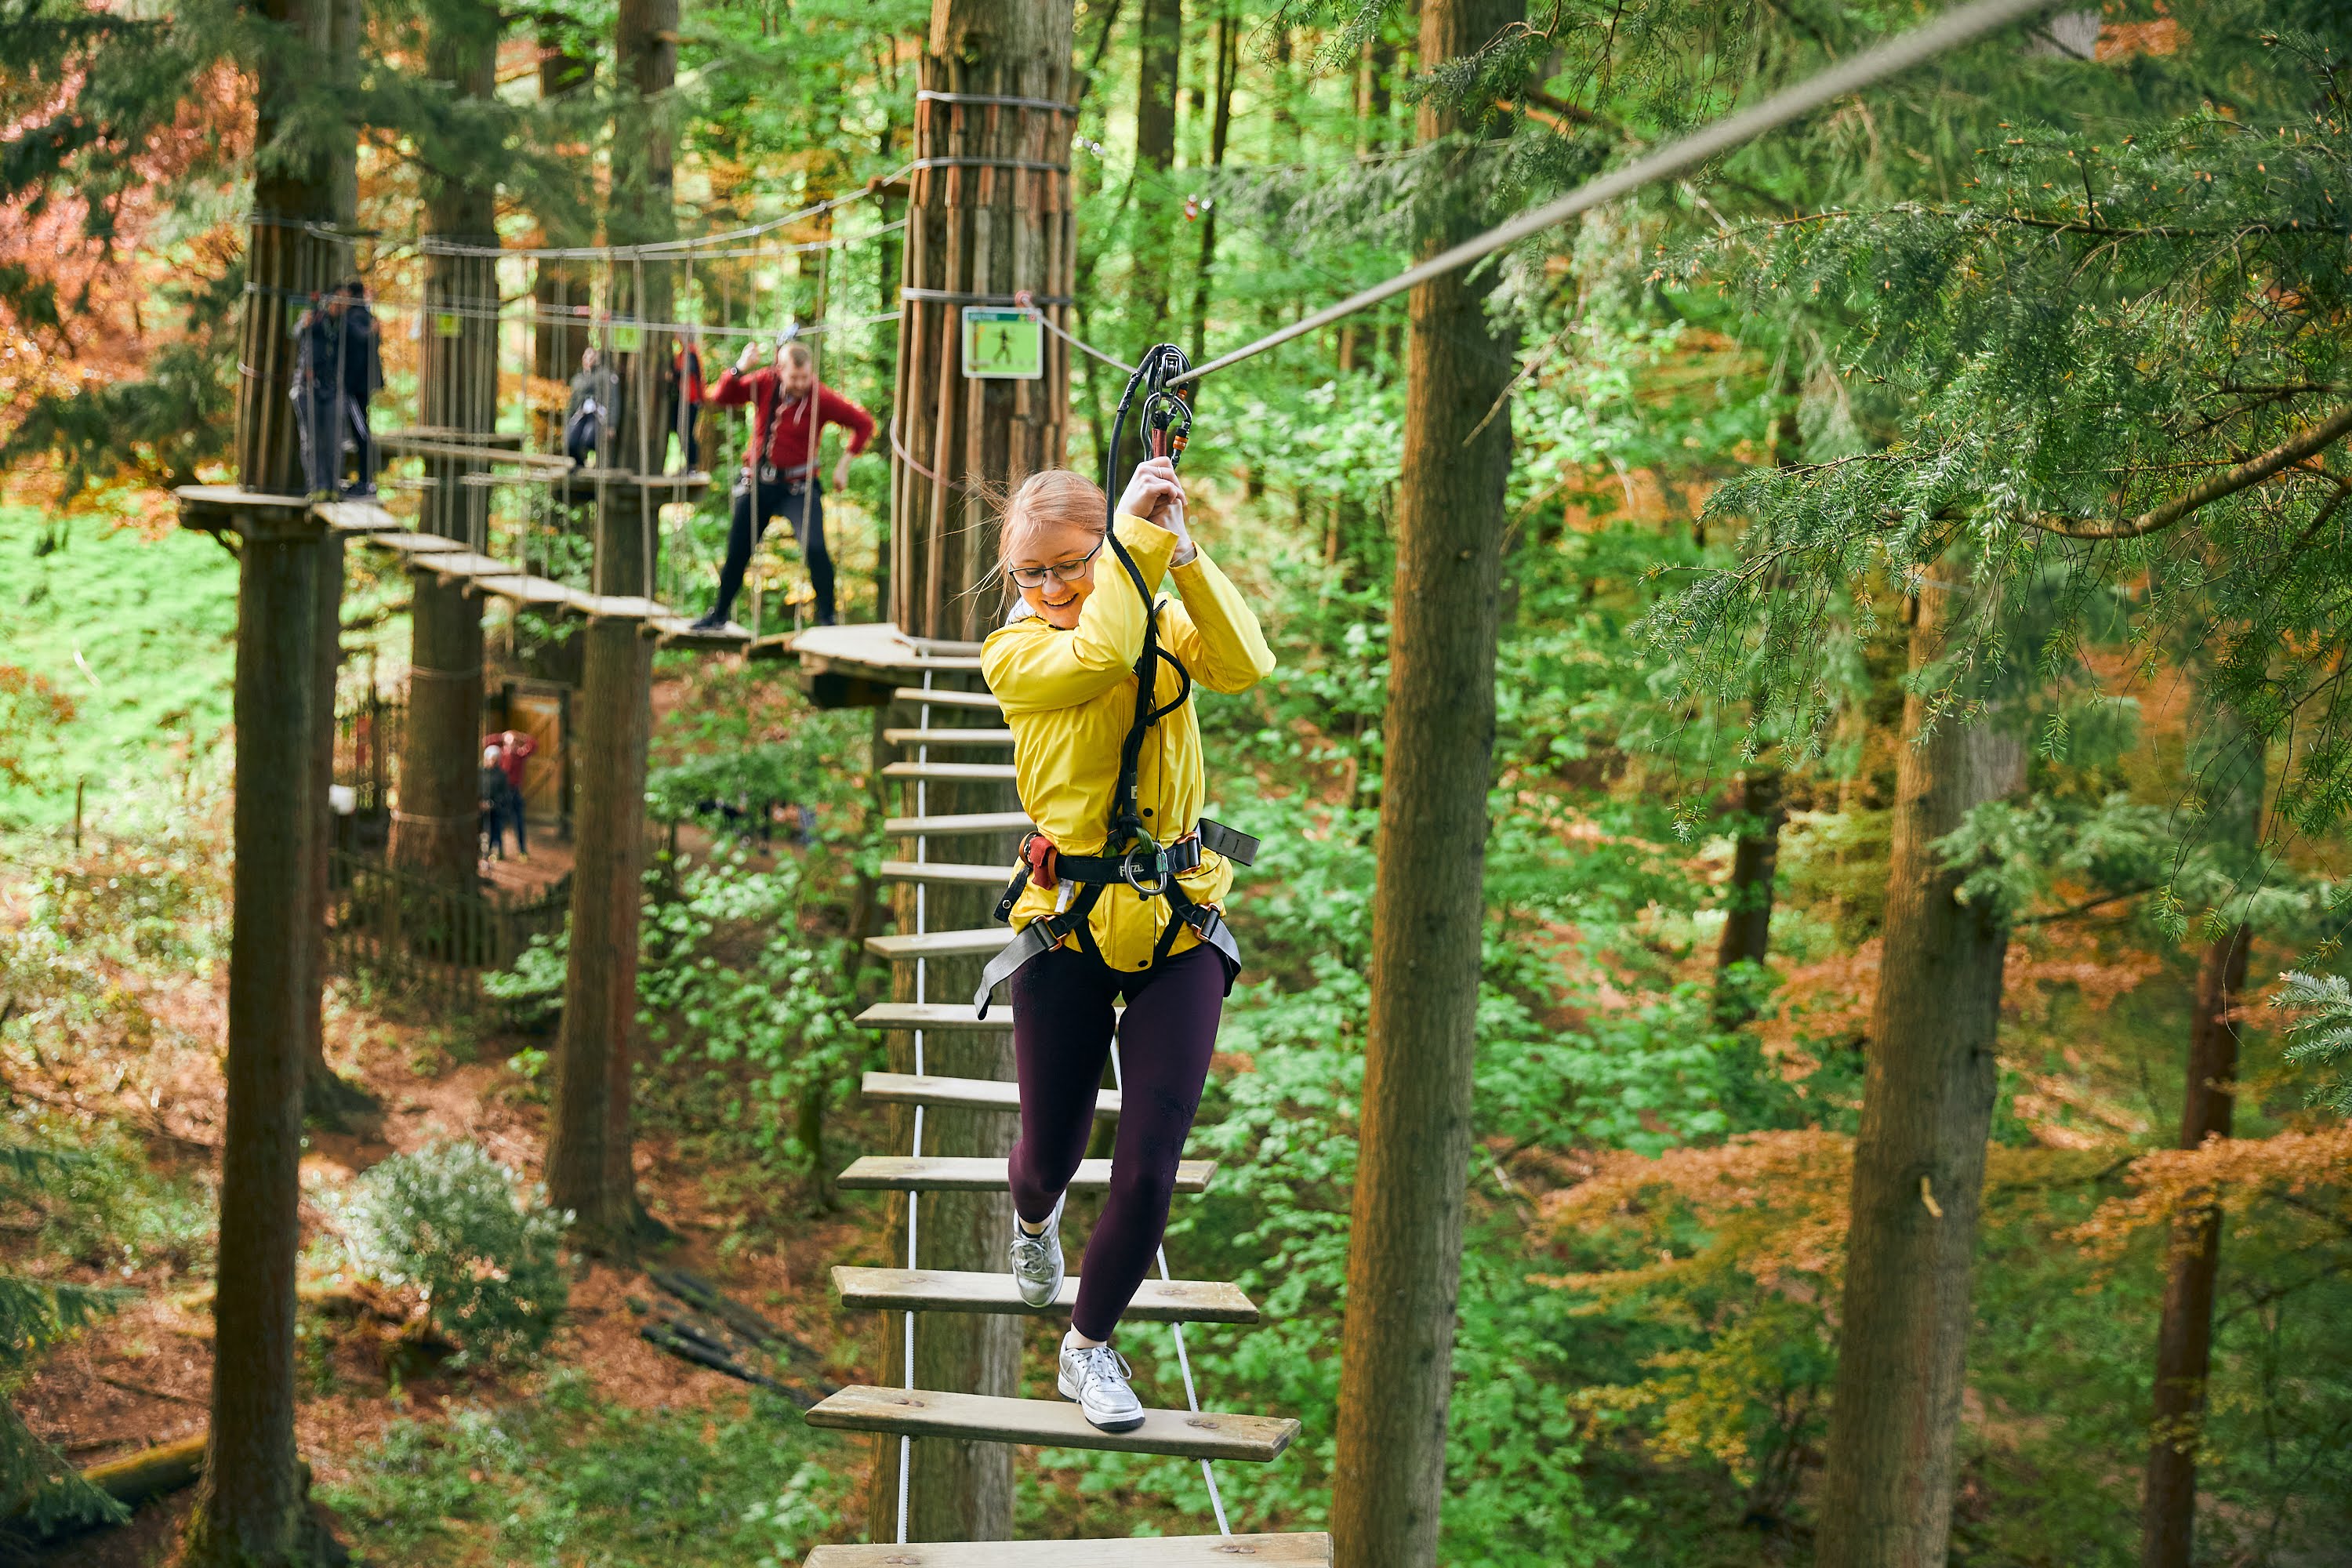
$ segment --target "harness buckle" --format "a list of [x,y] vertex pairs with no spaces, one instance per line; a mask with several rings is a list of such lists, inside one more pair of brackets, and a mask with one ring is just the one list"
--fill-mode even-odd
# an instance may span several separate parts
[[[1164,895],[1174,879],[1165,848],[1147,839],[1143,844],[1130,847],[1120,858],[1120,875],[1140,897],[1149,899]],[[1139,879],[1139,862],[1155,871],[1155,880],[1150,887]]]

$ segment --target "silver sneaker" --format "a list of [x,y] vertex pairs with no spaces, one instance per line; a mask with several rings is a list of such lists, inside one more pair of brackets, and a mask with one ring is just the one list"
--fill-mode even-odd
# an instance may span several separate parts
[[1142,1426],[1144,1410],[1129,1386],[1131,1369],[1123,1356],[1109,1345],[1073,1346],[1066,1338],[1060,1350],[1058,1384],[1060,1394],[1077,1402],[1086,1419],[1097,1429],[1111,1433],[1128,1432]]
[[1022,1227],[1016,1210],[1013,1238],[1009,1248],[1010,1265],[1021,1299],[1032,1308],[1050,1307],[1059,1296],[1066,1273],[1058,1231],[1066,1196],[1066,1191],[1047,1217],[1042,1235],[1030,1236]]

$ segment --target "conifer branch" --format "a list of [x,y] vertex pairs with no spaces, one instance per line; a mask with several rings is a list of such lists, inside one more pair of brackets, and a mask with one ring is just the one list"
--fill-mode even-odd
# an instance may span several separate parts
[[2111,541],[2143,537],[2168,528],[2210,503],[2258,484],[2324,450],[2352,431],[2352,407],[2345,407],[2304,433],[2135,518],[2113,523],[2090,523],[2070,519],[2025,515],[2020,521],[2038,531],[2083,541]]

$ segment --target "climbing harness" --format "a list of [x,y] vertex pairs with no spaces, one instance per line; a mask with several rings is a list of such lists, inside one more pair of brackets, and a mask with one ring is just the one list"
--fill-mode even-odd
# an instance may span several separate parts
[[[1067,880],[1081,889],[1052,914],[1032,921],[987,963],[973,999],[978,1017],[987,1017],[993,988],[1075,933],[1085,951],[1100,959],[1088,921],[1106,889],[1123,881],[1142,899],[1165,898],[1171,914],[1151,957],[1164,960],[1179,931],[1187,929],[1221,953],[1233,973],[1243,965],[1237,943],[1219,910],[1191,900],[1178,878],[1199,866],[1206,850],[1244,866],[1252,864],[1259,840],[1206,817],[1175,842],[1162,845],[1146,823],[1139,806],[1139,763],[1143,742],[1152,728],[1191,699],[1192,681],[1188,668],[1160,644],[1152,587],[1116,531],[1117,464],[1130,415],[1139,416],[1139,431],[1150,456],[1179,463],[1192,430],[1192,407],[1177,383],[1190,373],[1190,361],[1180,346],[1163,342],[1148,350],[1130,375],[1117,410],[1106,455],[1107,540],[1146,607],[1143,646],[1134,667],[1137,686],[1134,716],[1121,744],[1118,771],[1103,850],[1097,855],[1069,855],[1052,845],[1032,857],[1042,838],[1034,833],[1023,842],[1022,859],[997,906],[996,919],[1006,921],[1034,875],[1042,887]],[[1168,703],[1153,706],[1159,664],[1174,669],[1179,689]]]

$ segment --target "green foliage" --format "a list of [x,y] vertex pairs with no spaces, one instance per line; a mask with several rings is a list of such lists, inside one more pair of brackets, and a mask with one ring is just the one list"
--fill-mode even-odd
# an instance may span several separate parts
[[474,1143],[452,1141],[387,1159],[368,1169],[337,1205],[343,1237],[354,1263],[375,1279],[417,1290],[435,1326],[457,1345],[458,1363],[521,1362],[536,1354],[558,1326],[568,1303],[568,1276],[559,1258],[567,1216],[548,1210],[539,1189],[519,1197],[513,1173]]
[[446,1418],[402,1420],[359,1457],[349,1479],[326,1492],[368,1560],[428,1568],[491,1561],[530,1568],[791,1568],[813,1544],[838,1534],[837,1521],[848,1506],[853,1454],[846,1445],[804,1427],[783,1400],[759,1393],[736,1407],[636,1410],[600,1395],[586,1373],[567,1370],[551,1374],[544,1394],[511,1405],[456,1408]]
[[2289,971],[2281,976],[2281,990],[2270,1000],[2273,1007],[2297,1011],[2289,1030],[2297,1038],[2286,1054],[2288,1060],[2322,1069],[2323,1076],[2312,1092],[2313,1100],[2352,1117],[2352,987],[2342,975],[2315,975]]

